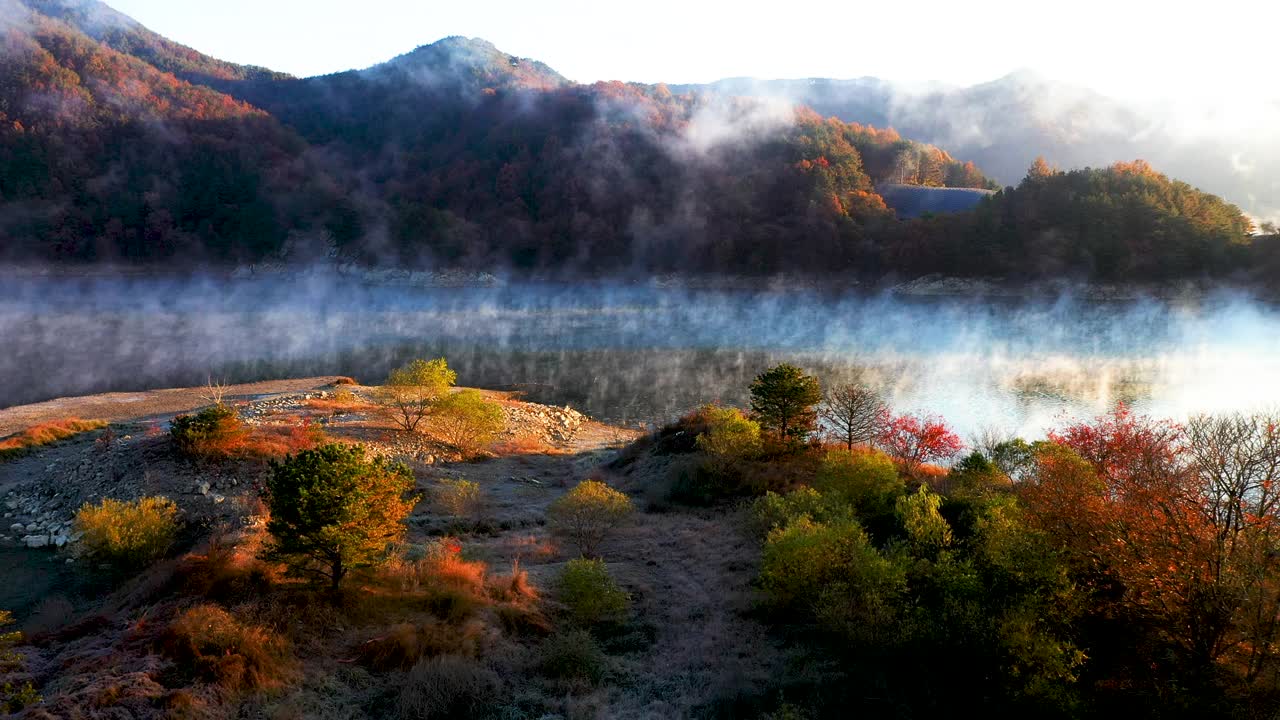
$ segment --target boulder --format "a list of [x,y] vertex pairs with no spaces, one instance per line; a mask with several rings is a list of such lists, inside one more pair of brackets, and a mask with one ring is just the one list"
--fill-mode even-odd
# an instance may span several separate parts
[[50,539],[48,535],[29,535],[22,538],[22,542],[26,547],[34,549],[47,547],[49,545]]

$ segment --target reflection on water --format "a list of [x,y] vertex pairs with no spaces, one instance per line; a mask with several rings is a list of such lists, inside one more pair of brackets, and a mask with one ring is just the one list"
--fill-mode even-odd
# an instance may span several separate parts
[[0,406],[97,391],[202,383],[209,372],[237,381],[289,375],[344,373],[372,382],[412,355],[446,355],[466,384],[525,388],[534,400],[573,404],[597,417],[634,422],[659,422],[707,400],[743,404],[747,382],[764,367],[785,358],[802,365],[829,382],[860,379],[877,386],[898,408],[942,413],[964,433],[991,425],[1036,436],[1068,414],[1094,414],[1120,399],[1157,414],[1181,417],[1193,412],[1269,408],[1280,404],[1280,315],[1270,307],[1228,294],[1185,306],[1158,302],[1088,303],[1065,297],[1026,303],[961,300],[908,300],[791,290],[750,292],[655,289],[646,285],[513,285],[496,288],[434,289],[370,287],[317,275],[295,279],[224,282],[171,279],[136,281],[5,280],[0,286],[0,377]]

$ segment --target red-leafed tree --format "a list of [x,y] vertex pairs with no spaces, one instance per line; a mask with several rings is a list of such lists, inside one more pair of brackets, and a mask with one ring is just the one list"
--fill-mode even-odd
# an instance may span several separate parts
[[879,444],[896,459],[906,473],[914,475],[924,463],[944,460],[954,457],[964,448],[964,444],[957,434],[950,429],[942,418],[932,415],[920,416],[905,414],[893,418],[881,431],[877,439]]

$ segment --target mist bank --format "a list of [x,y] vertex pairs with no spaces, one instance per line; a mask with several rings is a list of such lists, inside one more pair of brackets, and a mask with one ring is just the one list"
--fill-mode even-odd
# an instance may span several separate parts
[[703,288],[649,284],[524,282],[442,288],[370,283],[339,275],[313,273],[266,277],[7,277],[0,286],[1,406],[90,393],[203,384],[210,376],[233,382],[302,375],[348,374],[368,383],[379,383],[388,370],[414,357],[445,356],[458,371],[460,384],[526,390],[533,401],[571,404],[593,416],[619,422],[656,424],[705,402],[745,403],[746,387],[757,372],[781,359],[798,363],[829,383],[859,379],[877,387],[898,409],[940,412],[966,433],[990,426],[1037,436],[1066,416],[1099,413],[1120,399],[1152,413],[1168,416],[1280,407],[1280,309],[1240,293],[1220,291],[1188,302],[1156,299],[1094,301],[1068,293],[1038,299],[925,297],[801,287]]
[[572,285],[581,289],[629,287],[657,290],[791,291],[800,290],[842,295],[1015,300],[1044,303],[1066,297],[1083,301],[1130,301],[1157,300],[1195,305],[1215,297],[1234,295],[1269,304],[1280,303],[1280,288],[1260,287],[1253,283],[1200,278],[1152,282],[1093,282],[1065,277],[1055,279],[984,277],[935,273],[916,276],[893,273],[877,275],[784,273],[739,274],[678,272],[658,274],[642,272],[594,273],[571,269],[539,272],[501,267],[479,270],[457,267],[418,269],[334,261],[326,262],[245,264],[221,266],[194,264],[186,267],[103,264],[8,264],[0,267],[0,283],[33,279],[64,282],[113,281],[228,283],[348,284],[355,286],[412,290],[471,287],[478,288],[547,285]]

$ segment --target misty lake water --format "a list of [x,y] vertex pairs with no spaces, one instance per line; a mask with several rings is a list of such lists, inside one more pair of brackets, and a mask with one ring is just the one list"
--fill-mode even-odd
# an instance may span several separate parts
[[897,410],[937,412],[964,434],[990,427],[1037,437],[1069,416],[1096,414],[1121,399],[1148,413],[1180,418],[1192,413],[1280,408],[1280,310],[1228,293],[1178,305],[1159,301],[1087,302],[1063,296],[1038,300],[907,299],[794,289],[730,290],[663,289],[646,284],[512,284],[490,288],[417,288],[367,285],[317,274],[298,277],[232,281],[179,279],[111,280],[5,278],[0,286],[0,406],[94,392],[202,384],[209,374],[235,381],[315,374],[348,374],[374,384],[391,368],[413,357],[445,355],[466,385],[524,389],[531,400],[572,405],[598,418],[633,423],[659,423],[706,401],[745,404],[747,383],[762,369],[782,359],[797,363],[830,383],[860,378],[881,390]]

